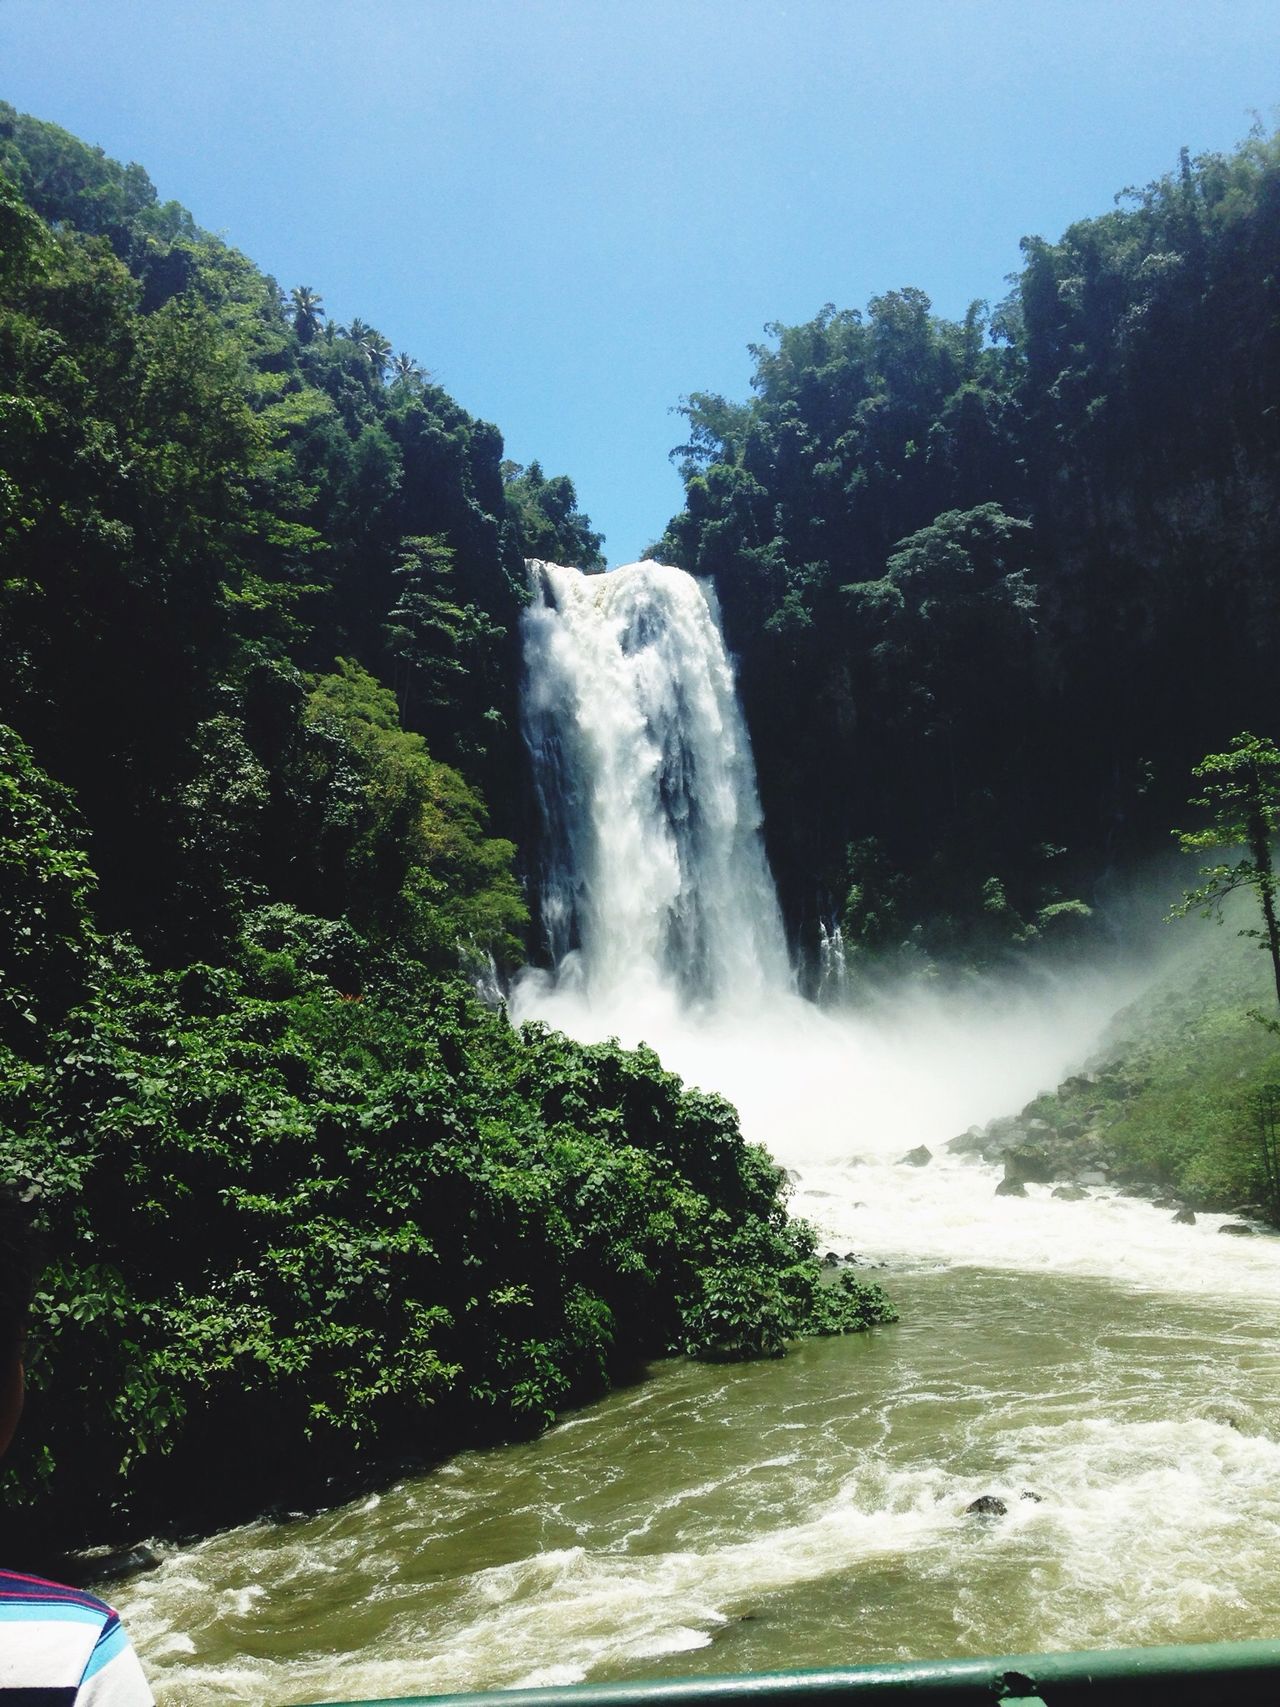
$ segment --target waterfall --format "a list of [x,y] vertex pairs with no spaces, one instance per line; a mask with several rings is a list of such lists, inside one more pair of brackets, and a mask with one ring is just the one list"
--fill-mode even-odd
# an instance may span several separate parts
[[832,920],[829,928],[825,921],[819,921],[818,963],[815,997],[821,1005],[840,1005],[849,1000],[852,981],[840,922]]
[[[753,760],[711,588],[676,568],[641,562],[597,576],[537,561],[530,565],[533,597],[523,619],[526,678],[523,718],[543,823],[541,911],[552,970],[524,969],[509,992],[511,1018],[546,1022],[585,1042],[615,1035],[628,1045],[646,1042],[689,1083],[730,1097],[747,1133],[800,1173],[851,1156],[876,1159],[891,1170],[893,1213],[879,1209],[880,1226],[897,1225],[901,1249],[926,1244],[925,1221],[950,1248],[956,1191],[934,1192],[943,1169],[897,1170],[897,1158],[922,1140],[931,1146],[1050,1087],[1080,1057],[1106,1009],[1086,980],[1041,1003],[1021,988],[958,997],[915,986],[880,990],[874,1010],[852,1009],[841,998],[849,970],[836,929],[828,930],[819,1005],[801,998],[789,964],[780,912],[764,852]],[[970,1202],[963,1225],[980,1224]]]
[[641,562],[597,576],[546,563],[533,563],[534,599],[523,621],[526,666],[525,733],[532,755],[544,830],[542,914],[557,987],[606,1005],[616,992],[661,991],[683,1006],[747,1005],[792,984],[780,912],[764,853],[753,761],[711,590],[679,568]]

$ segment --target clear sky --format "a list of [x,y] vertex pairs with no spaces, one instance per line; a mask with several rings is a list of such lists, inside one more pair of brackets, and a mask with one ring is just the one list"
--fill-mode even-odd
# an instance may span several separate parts
[[772,319],[791,323],[908,283],[924,287],[940,313],[959,316],[973,297],[1000,298],[1024,233],[1055,237],[1070,220],[1107,210],[1116,191],[1171,170],[1184,143],[1195,153],[1232,147],[1257,116],[1280,123],[1279,0],[89,0],[0,0],[0,96],[146,168],[159,188],[289,286],[312,285],[338,320],[361,316],[422,362],[469,411],[498,423],[511,456],[572,477],[614,564],[632,559],[660,532],[681,496],[666,453],[682,434],[670,407],[692,389],[749,394],[748,345]]

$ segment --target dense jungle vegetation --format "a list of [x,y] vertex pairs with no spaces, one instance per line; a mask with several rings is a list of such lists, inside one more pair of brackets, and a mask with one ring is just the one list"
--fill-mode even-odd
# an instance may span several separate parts
[[806,325],[772,326],[754,354],[754,396],[743,404],[700,392],[685,399],[688,440],[677,452],[687,499],[653,554],[715,579],[755,748],[771,859],[792,931],[804,941],[839,923],[849,953],[902,963],[1000,958],[1018,944],[1077,935],[1119,871],[1169,845],[1169,827],[1181,821],[1191,765],[1245,728],[1275,737],[1280,598],[1280,139],[1256,132],[1234,155],[1184,156],[1174,172],[1052,241],[1028,237],[1010,295],[993,307],[975,301],[961,323],[937,318],[920,288],[886,291],[861,310],[826,307]]
[[335,326],[311,286],[289,292],[155,191],[144,173],[0,104],[0,1169],[35,1206],[51,1257],[35,1307],[29,1420],[6,1472],[10,1564],[23,1510],[42,1543],[108,1534],[127,1521],[209,1524],[315,1490],[377,1457],[427,1458],[465,1440],[530,1431],[643,1356],[675,1349],[713,1357],[776,1353],[797,1332],[851,1329],[889,1314],[874,1287],[821,1284],[810,1232],[786,1217],[781,1176],[720,1099],[688,1091],[648,1053],[575,1045],[481,1006],[463,973],[520,960],[528,918],[514,856],[528,816],[516,712],[525,555],[599,566],[601,546],[566,479],[505,462],[498,430],[467,415],[413,358],[360,321]]

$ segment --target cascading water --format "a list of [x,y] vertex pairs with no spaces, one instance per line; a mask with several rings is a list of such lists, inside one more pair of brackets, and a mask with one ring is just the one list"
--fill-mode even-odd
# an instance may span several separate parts
[[624,990],[632,1000],[647,991],[715,1007],[752,1005],[790,982],[782,923],[763,851],[753,765],[732,676],[708,590],[678,570],[646,562],[595,577],[543,562],[533,566],[536,599],[526,618],[526,728],[546,832],[542,914],[559,984],[606,1006]]
[[[549,835],[544,912],[556,970],[524,976],[510,997],[513,1018],[542,1017],[582,1037],[646,1038],[687,1081],[731,1096],[747,1131],[793,1169],[796,1205],[836,1249],[886,1261],[902,1324],[848,1341],[809,1342],[780,1363],[730,1367],[673,1362],[524,1446],[461,1455],[435,1472],[303,1523],[254,1525],[176,1552],[115,1596],[166,1707],[405,1695],[519,1684],[1271,1635],[1280,1616],[1280,1422],[1274,1325],[1280,1286],[1275,1240],[1216,1238],[1219,1215],[1175,1227],[1169,1213],[1106,1189],[1071,1203],[1032,1183],[1025,1199],[995,1196],[996,1170],[944,1147],[965,1124],[1011,1111],[1082,1058],[1102,1017],[1128,993],[1113,980],[1026,983],[1001,995],[884,997],[874,1015],[817,1007],[795,994],[761,842],[751,759],[709,596],[681,572],[643,564],[595,578],[541,564],[527,629],[528,724]],[[1009,1511],[990,1525],[965,1514],[980,1493],[1002,1497]],[[903,1166],[905,1149],[934,1146],[928,1166]],[[827,975],[839,978],[844,951],[832,932]]]
[[839,924],[834,922],[829,926],[824,922],[819,922],[819,946],[816,997],[820,1003],[842,1004],[848,1000],[851,981],[842,930]]

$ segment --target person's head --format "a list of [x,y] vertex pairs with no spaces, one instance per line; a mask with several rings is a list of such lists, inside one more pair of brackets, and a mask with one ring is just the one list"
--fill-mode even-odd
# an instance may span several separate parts
[[8,1448],[17,1426],[24,1394],[23,1358],[36,1265],[35,1244],[29,1211],[9,1185],[0,1183],[0,1455]]

